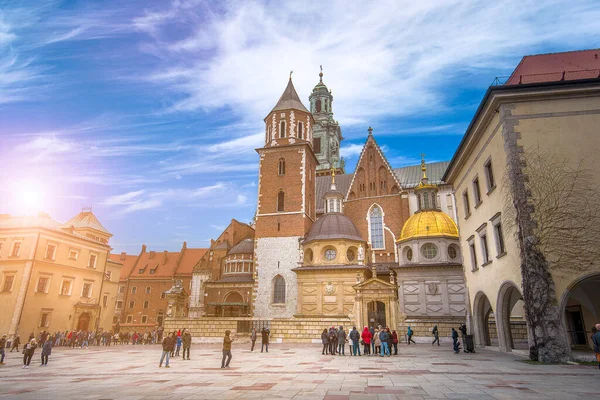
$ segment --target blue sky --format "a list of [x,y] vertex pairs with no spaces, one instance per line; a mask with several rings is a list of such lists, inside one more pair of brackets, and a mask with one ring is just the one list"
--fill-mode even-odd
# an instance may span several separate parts
[[263,120],[284,90],[291,69],[296,89],[304,103],[318,79],[319,65],[324,65],[324,81],[334,94],[333,110],[345,137],[341,150],[347,161],[347,170],[352,172],[369,125],[394,168],[417,163],[423,151],[430,162],[450,159],[489,84],[497,76],[508,76],[524,55],[600,47],[600,9],[594,1],[461,1],[301,2],[111,1],[0,1],[0,213],[23,214],[43,210],[59,221],[65,221],[90,204],[101,222],[115,235],[110,242],[115,251],[139,252],[142,242],[156,250],[179,250],[184,239],[192,247],[205,247],[234,218],[247,223],[253,217],[257,192],[257,156],[254,148],[262,146]]

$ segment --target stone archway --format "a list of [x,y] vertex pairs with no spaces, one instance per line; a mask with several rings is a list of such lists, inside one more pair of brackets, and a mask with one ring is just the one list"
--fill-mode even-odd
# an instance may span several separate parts
[[[522,304],[522,296],[520,291],[516,284],[511,281],[504,281],[500,287],[498,294],[496,316],[496,327],[498,335],[499,347],[501,350],[509,352],[516,348],[515,344],[521,341],[519,337],[520,332],[516,332],[516,322],[513,330],[513,322],[511,319],[511,315],[518,304]],[[522,325],[524,325],[524,318]],[[524,330],[526,333],[526,326]]]
[[476,346],[477,345],[481,347],[492,346],[492,334],[490,331],[490,316],[494,316],[493,310],[488,297],[481,291],[476,294],[474,301],[473,313],[475,337]]
[[85,313],[80,314],[78,321],[77,327],[77,331],[88,331],[89,329],[90,322],[91,318],[90,314],[87,312],[83,312]]
[[369,326],[376,326],[380,325],[384,327],[388,326],[386,316],[386,307],[384,302],[374,300],[367,303],[367,309]]
[[600,288],[600,272],[593,272],[585,275],[577,279],[570,284],[561,297],[560,309],[567,335],[567,339],[572,348],[581,349],[586,349],[592,346],[590,338],[591,331],[591,327],[600,321]]

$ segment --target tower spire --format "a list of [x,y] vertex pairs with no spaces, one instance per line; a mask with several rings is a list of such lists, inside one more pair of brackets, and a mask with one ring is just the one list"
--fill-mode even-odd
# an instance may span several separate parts
[[423,178],[421,179],[427,180],[426,172],[426,168],[425,159],[424,161],[425,154],[423,153],[421,153],[421,159],[422,157],[421,164],[421,169],[423,173]]
[[320,83],[322,83],[323,72],[323,68],[321,64],[320,67],[320,71],[319,75],[320,79]]

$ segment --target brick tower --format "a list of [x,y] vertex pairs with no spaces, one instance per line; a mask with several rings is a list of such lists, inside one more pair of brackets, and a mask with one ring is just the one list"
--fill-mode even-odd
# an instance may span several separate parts
[[254,315],[260,317],[292,317],[296,309],[297,293],[296,275],[291,269],[298,267],[300,248],[299,241],[308,233],[315,219],[315,173],[318,162],[312,150],[313,116],[300,100],[290,77],[288,84],[280,99],[265,119],[265,146],[256,150],[260,155],[259,170],[257,211],[255,221],[255,230]]

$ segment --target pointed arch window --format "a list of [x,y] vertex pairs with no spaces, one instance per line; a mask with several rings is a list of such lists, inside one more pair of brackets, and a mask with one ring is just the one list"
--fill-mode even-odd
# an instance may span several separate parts
[[278,175],[281,176],[285,175],[285,160],[284,158],[280,158],[278,164]]
[[281,121],[280,124],[280,138],[285,138],[286,136],[286,123],[285,121]]
[[370,232],[372,248],[375,249],[385,249],[384,239],[383,214],[381,208],[375,205],[370,212],[369,217]]
[[303,123],[301,122],[299,122],[298,125],[298,138],[300,139],[304,139]]
[[278,275],[274,278],[273,289],[273,303],[278,304],[285,304],[286,287],[284,278],[280,275]]
[[284,210],[284,193],[283,191],[279,191],[277,197],[277,212],[283,212]]

